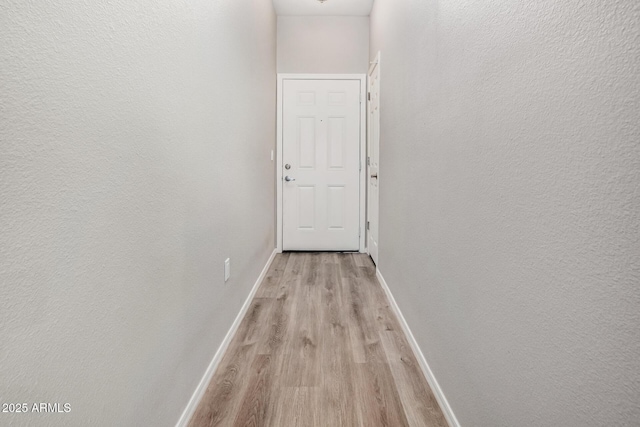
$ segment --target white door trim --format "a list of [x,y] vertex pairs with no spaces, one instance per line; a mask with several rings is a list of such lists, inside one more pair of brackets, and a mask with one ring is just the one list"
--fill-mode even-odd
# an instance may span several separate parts
[[371,61],[370,64],[367,75],[370,75],[373,70],[374,67],[378,65],[379,65],[380,59],[380,51],[378,51],[378,52],[374,60],[375,61]]
[[277,204],[276,221],[277,251],[282,253],[283,247],[282,241],[283,223],[283,208],[282,204],[283,188],[282,160],[283,144],[283,80],[358,80],[360,84],[360,169],[359,177],[360,181],[359,222],[359,252],[366,252],[365,246],[366,188],[366,175],[367,171],[366,162],[366,97],[367,89],[366,84],[367,74],[286,74],[278,73],[277,78],[277,127],[276,156],[276,190]]
[[[369,192],[370,166],[368,161],[366,164],[366,187],[367,191],[366,214],[367,225],[371,216],[372,209],[370,202],[372,198]],[[368,80],[375,68],[377,68],[378,78],[378,109],[380,108],[379,99],[380,95],[379,91],[380,71],[380,64],[381,54],[379,50],[373,62],[371,60],[367,75]],[[379,212],[380,210],[379,205],[380,193],[379,180],[377,194],[378,198],[376,206],[377,210],[375,217],[377,221],[377,238],[376,242],[377,246],[375,264],[376,262],[376,268],[379,263],[379,251],[380,235],[379,231],[380,219]],[[367,152],[366,156],[369,156],[370,146],[373,142],[371,133],[367,132],[366,140]],[[365,229],[367,247],[366,252],[371,256],[369,235],[370,229]],[[380,141],[379,128],[377,136],[378,142],[377,146],[378,152],[378,164],[379,162],[379,143]],[[369,102],[367,102],[367,107],[366,112],[367,116],[367,120],[369,120]],[[378,167],[377,173],[379,177],[380,172]],[[368,130],[370,129],[371,123],[369,122]],[[367,85],[367,91],[369,91],[369,85]],[[381,120],[378,114],[378,122]]]

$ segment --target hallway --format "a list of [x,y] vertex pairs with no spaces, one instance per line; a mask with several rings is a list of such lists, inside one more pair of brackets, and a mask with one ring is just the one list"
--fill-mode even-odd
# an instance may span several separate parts
[[397,320],[375,275],[375,267],[367,255],[351,253],[284,253],[277,255],[213,378],[191,422],[190,426],[368,426],[447,426],[446,422],[413,354]]
[[298,426],[640,427],[640,0],[499,1],[433,0],[346,0],[36,1],[0,0],[0,299],[0,426]]

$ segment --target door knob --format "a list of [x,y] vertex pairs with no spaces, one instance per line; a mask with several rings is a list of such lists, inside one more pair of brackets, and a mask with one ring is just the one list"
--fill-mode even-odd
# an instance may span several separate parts
[[295,178],[292,178],[288,176],[285,176],[284,180],[288,182],[295,181]]

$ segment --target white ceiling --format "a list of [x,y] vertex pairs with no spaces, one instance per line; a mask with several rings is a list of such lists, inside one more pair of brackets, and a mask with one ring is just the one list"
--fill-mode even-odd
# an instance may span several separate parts
[[367,16],[370,14],[374,0],[328,0],[322,4],[315,0],[273,0],[273,2],[277,15],[338,15]]

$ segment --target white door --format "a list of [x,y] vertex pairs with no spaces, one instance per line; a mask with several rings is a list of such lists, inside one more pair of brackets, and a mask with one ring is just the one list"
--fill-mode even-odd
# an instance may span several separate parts
[[360,92],[360,80],[292,80],[283,81],[283,99],[282,126],[283,148],[282,153],[283,199],[283,250],[340,250],[357,251],[359,247],[359,214]]
[[379,181],[378,175],[379,163],[379,133],[380,129],[379,92],[379,63],[380,55],[379,53],[371,68],[369,74],[368,117],[368,195],[367,224],[367,245],[369,254],[376,265],[378,264],[378,247]]

